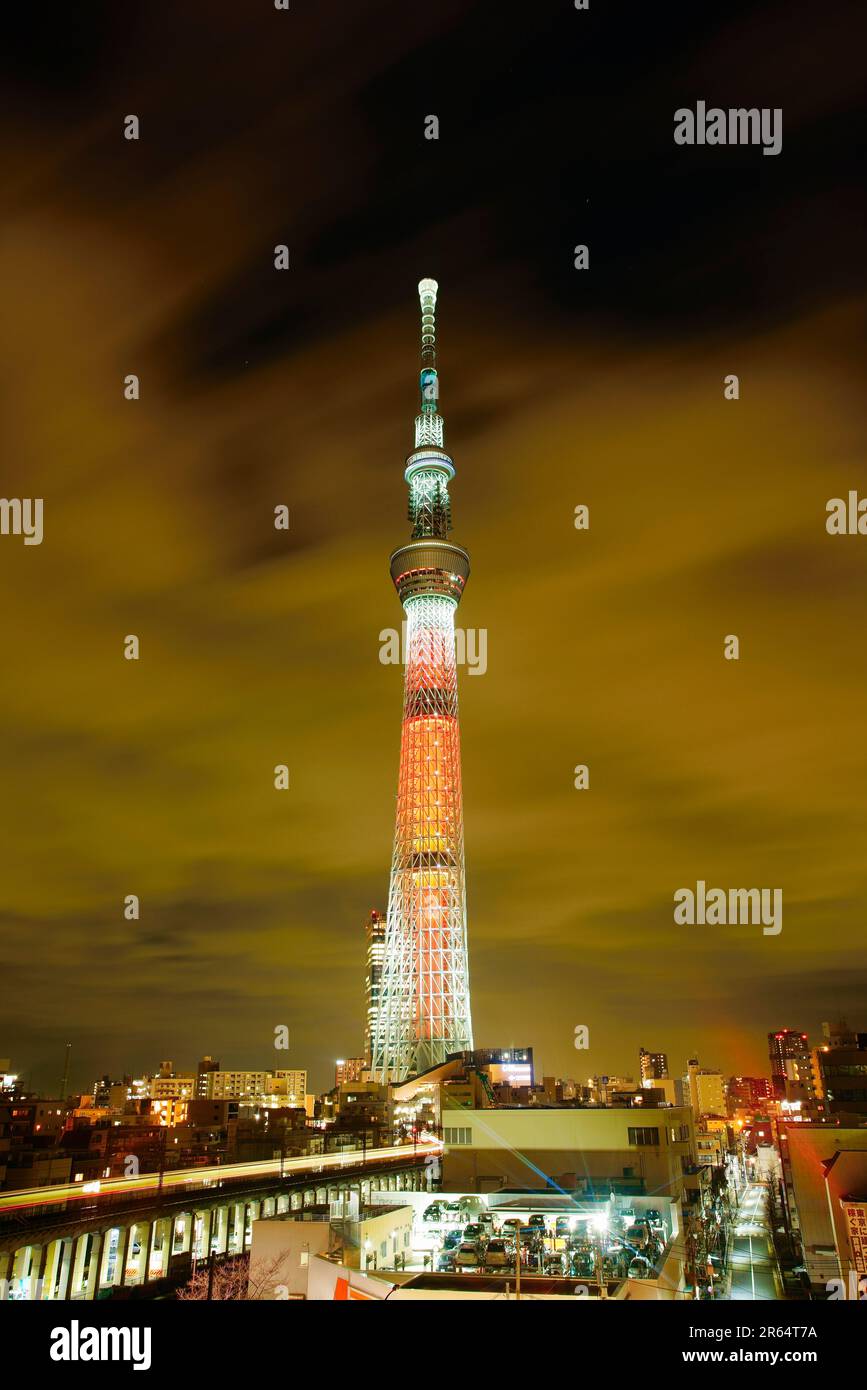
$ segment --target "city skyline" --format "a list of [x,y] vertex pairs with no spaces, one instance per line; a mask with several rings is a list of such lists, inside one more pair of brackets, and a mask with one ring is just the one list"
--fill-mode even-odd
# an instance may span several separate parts
[[[364,1058],[363,1045],[337,1052],[322,1068],[322,1076],[300,1056],[290,1049],[285,1056],[260,1054],[230,1055],[219,1050],[170,1053],[166,1050],[143,1059],[138,1066],[129,1065],[128,1058],[120,1057],[115,1064],[102,1070],[84,1071],[83,1064],[76,1064],[74,1042],[66,1094],[89,1093],[95,1083],[107,1076],[118,1080],[125,1076],[133,1078],[158,1075],[164,1060],[171,1060],[177,1075],[195,1070],[200,1060],[215,1060],[228,1071],[279,1071],[288,1067],[307,1071],[311,1082],[311,1093],[322,1094],[333,1084],[335,1066],[347,1059]],[[623,1043],[624,1065],[615,1068],[604,1057],[592,1063],[587,1052],[575,1050],[575,1063],[568,1067],[549,1066],[531,1039],[525,1039],[494,1044],[493,1052],[527,1044],[533,1047],[537,1077],[548,1076],[584,1084],[595,1077],[632,1078],[638,1087],[641,1083],[640,1044],[629,1050],[630,1042]],[[756,1078],[772,1082],[772,1068],[767,1048],[772,1031],[763,1035],[764,1051],[760,1051],[753,1069],[733,1070],[726,1062],[700,1048],[679,1055],[669,1054],[669,1077],[681,1081],[687,1079],[689,1059],[697,1060],[702,1070],[720,1074],[726,1085],[734,1078]],[[48,1068],[44,1079],[19,1064],[20,1059],[10,1054],[11,1070],[22,1089],[48,1097],[58,1097],[61,1088],[52,1089],[52,1082],[61,1080],[66,1059],[64,1050],[61,1055],[58,1075],[53,1078]],[[807,1034],[810,1053],[822,1047],[826,1039],[821,1025]],[[860,1013],[844,1021],[858,1031],[863,1017]],[[835,1028],[842,1022],[838,1017],[831,1015],[823,1021]],[[361,1042],[366,1040],[362,1009]]]

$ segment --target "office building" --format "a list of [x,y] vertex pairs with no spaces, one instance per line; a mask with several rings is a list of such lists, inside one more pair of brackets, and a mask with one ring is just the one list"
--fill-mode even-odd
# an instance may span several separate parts
[[708,1115],[725,1116],[727,1112],[726,1090],[724,1077],[719,1071],[701,1068],[696,1057],[688,1060],[688,1069],[684,1084],[690,1105],[697,1121],[700,1116]]
[[815,1089],[811,1051],[807,1034],[796,1030],[786,1028],[768,1033],[769,1054],[774,1095],[777,1100],[809,1104],[815,1100]]
[[345,1059],[338,1059],[335,1064],[335,1088],[343,1085],[362,1081],[364,1071],[368,1069],[369,1065],[365,1057],[356,1057]]
[[640,1078],[642,1085],[649,1081],[663,1080],[669,1077],[667,1055],[662,1052],[651,1052],[641,1047],[639,1053]]
[[843,1019],[837,1025],[823,1024],[823,1044],[813,1052],[814,1079],[817,1101],[821,1102],[824,1112],[830,1116],[867,1115],[867,1033],[858,1033],[850,1031]]
[[197,1070],[196,1091],[196,1096],[204,1099],[207,1095],[207,1078],[210,1073],[215,1072],[219,1072],[221,1068],[219,1061],[207,1055],[198,1064]]
[[365,1057],[369,1067],[372,1056],[373,1037],[381,1000],[381,985],[386,935],[386,919],[383,914],[372,909],[365,923],[366,951],[365,999]]
[[774,1099],[774,1090],[771,1080],[766,1077],[751,1077],[738,1076],[729,1078],[728,1088],[729,1109],[746,1109],[750,1110],[765,1109]]

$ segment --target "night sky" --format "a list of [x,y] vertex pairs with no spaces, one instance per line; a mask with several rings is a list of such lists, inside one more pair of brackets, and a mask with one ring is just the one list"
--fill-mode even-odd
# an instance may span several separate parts
[[[474,563],[458,624],[488,631],[488,672],[460,675],[471,977],[477,1044],[533,1046],[546,1073],[636,1072],[639,1044],[731,1072],[766,1073],[769,1027],[811,1030],[841,1013],[867,1028],[867,749],[865,745],[867,538],[826,534],[825,502],[867,486],[863,400],[865,198],[854,152],[866,135],[859,95],[867,31],[861,3],[646,4],[462,3],[226,3],[39,6],[7,30],[3,47],[0,392],[4,496],[45,498],[44,544],[0,536],[3,650],[0,1049],[34,1085],[57,1090],[66,1039],[73,1040],[72,1083],[215,1055],[227,1066],[307,1065],[316,1090],[330,1082],[333,1058],[362,1050],[363,919],[386,904],[400,732],[401,668],[379,662],[380,632],[401,621],[387,555],[409,535],[403,467],[416,407],[418,278],[438,278],[441,404],[454,463],[454,534]],[[672,113],[697,102],[783,108],[783,151],[675,146]],[[783,929],[673,925],[673,892],[700,879],[713,886],[783,888]],[[140,374],[142,400],[124,401],[123,378]],[[590,791],[573,790],[575,764],[590,765]],[[122,659],[127,633],[140,636],[141,661]],[[740,401],[723,399],[725,374],[740,375]],[[278,1024],[290,1028],[291,1053],[273,1053]],[[123,920],[128,893],[141,896],[141,921]],[[740,636],[741,661],[723,660],[723,639]],[[590,271],[572,268],[577,243],[590,245]],[[140,116],[141,140],[122,138],[126,114]],[[275,764],[289,764],[290,790],[274,791]],[[574,1051],[575,1025],[590,1027],[590,1052]],[[274,270],[275,244],[289,245],[290,270]],[[590,505],[590,531],[574,530],[577,504]],[[272,526],[279,503],[291,508],[288,533]],[[423,139],[429,113],[440,117],[440,140]]]

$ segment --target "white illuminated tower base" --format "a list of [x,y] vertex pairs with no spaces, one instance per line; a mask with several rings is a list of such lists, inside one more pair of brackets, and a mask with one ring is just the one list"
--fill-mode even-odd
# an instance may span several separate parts
[[415,423],[416,446],[406,465],[413,539],[391,556],[391,573],[407,618],[407,646],[397,808],[379,1012],[374,1036],[373,1071],[377,1079],[399,1081],[445,1060],[447,1054],[472,1048],[467,941],[460,743],[453,620],[470,570],[468,553],[446,539],[451,526],[448,486],[455,467],[443,448],[443,423],[438,411],[438,381],[435,363],[435,281],[425,280],[419,286],[422,314],[421,412]]

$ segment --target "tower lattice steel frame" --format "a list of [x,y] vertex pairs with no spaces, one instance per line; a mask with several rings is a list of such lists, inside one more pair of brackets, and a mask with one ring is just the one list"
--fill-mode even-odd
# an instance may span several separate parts
[[435,319],[437,282],[427,279],[420,281],[421,331],[420,412],[415,421],[415,449],[405,461],[413,539],[390,556],[391,575],[407,618],[403,716],[396,819],[379,1012],[375,1028],[372,1065],[374,1075],[381,1080],[402,1080],[444,1060],[449,1053],[472,1048],[467,941],[462,797],[454,618],[470,569],[468,553],[447,539],[452,524],[448,485],[456,469],[443,447],[443,422],[439,409]]

